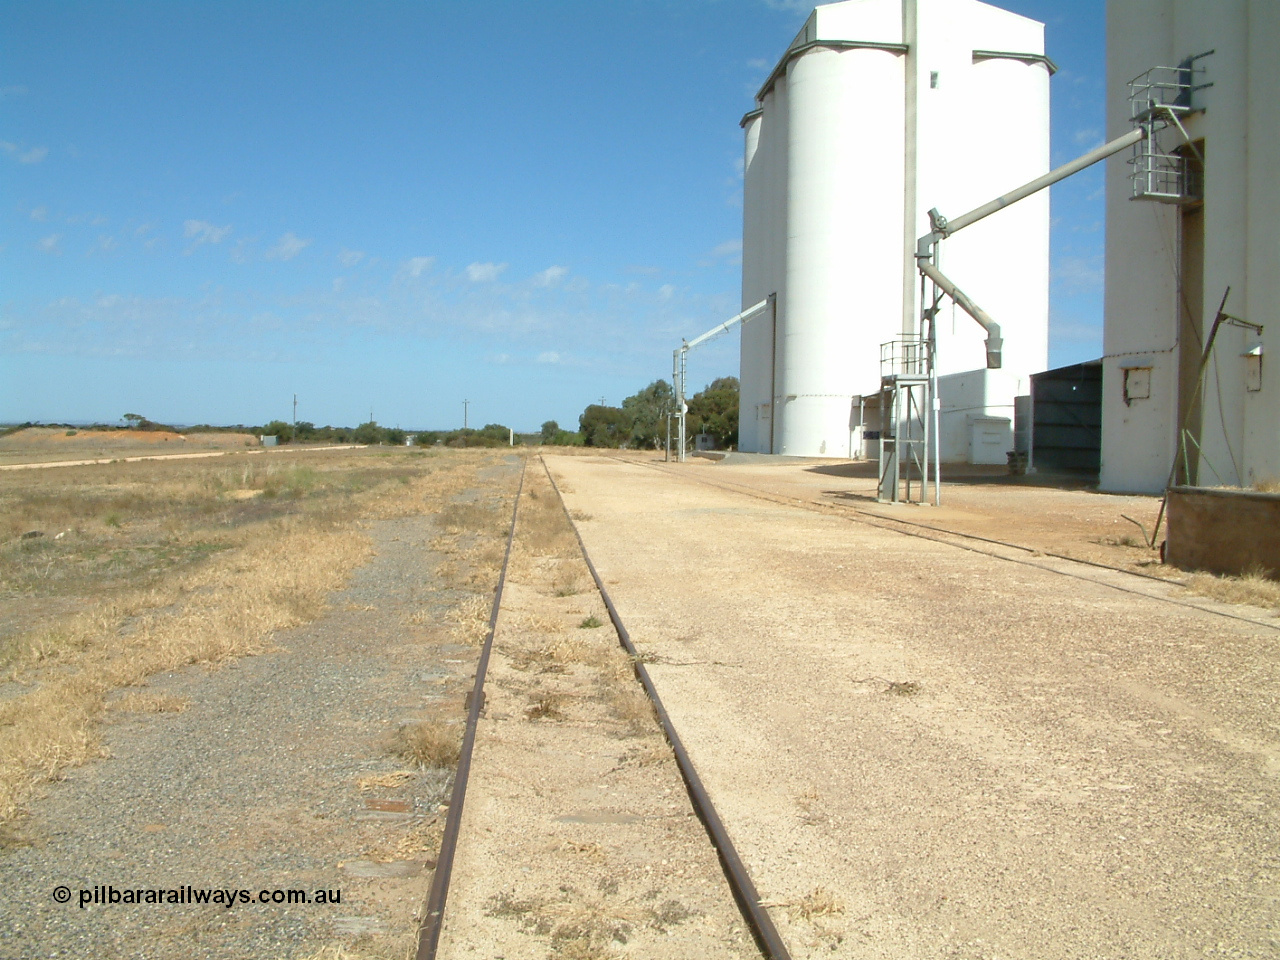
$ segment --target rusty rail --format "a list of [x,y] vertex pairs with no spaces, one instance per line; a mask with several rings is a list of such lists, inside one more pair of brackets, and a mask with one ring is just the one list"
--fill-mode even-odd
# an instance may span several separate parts
[[528,463],[526,456],[522,469],[513,509],[505,553],[488,623],[487,633],[477,664],[473,688],[469,698],[469,709],[435,871],[418,934],[417,960],[435,960],[439,942],[462,815],[479,717],[484,701],[483,687],[491,652],[501,600],[514,539],[520,498]]
[[757,944],[767,960],[792,960],[789,951],[760,900],[759,895],[684,746],[648,672],[586,548],[584,541],[544,458],[540,458],[576,538],[584,560],[602,598],[621,644],[631,659],[635,672],[650,700],[677,762],[691,801],[717,852],[734,897]]

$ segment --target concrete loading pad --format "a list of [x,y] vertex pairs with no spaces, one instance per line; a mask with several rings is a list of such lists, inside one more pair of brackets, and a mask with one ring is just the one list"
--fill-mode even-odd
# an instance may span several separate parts
[[548,458],[585,540],[736,843],[795,955],[906,957],[1271,956],[1280,948],[1280,839],[1277,632],[1272,626],[1227,618],[1184,605],[698,483],[695,476],[734,479],[726,464],[660,471],[643,462],[589,457]]

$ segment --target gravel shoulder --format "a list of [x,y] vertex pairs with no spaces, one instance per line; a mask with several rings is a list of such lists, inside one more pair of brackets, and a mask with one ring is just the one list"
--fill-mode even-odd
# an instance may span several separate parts
[[591,517],[580,524],[584,538],[743,857],[796,957],[1270,957],[1280,951],[1280,727],[1280,637],[1275,630],[1007,561],[689,482],[686,478],[603,457],[550,459],[571,507]]
[[[450,772],[405,766],[387,751],[392,732],[425,717],[458,721],[478,650],[457,640],[448,620],[464,593],[436,575],[441,563],[466,566],[432,551],[439,529],[432,514],[369,521],[365,529],[377,553],[332,600],[328,615],[274,637],[274,650],[213,669],[193,668],[154,677],[144,692],[167,704],[186,704],[182,712],[124,712],[105,732],[110,757],[70,771],[36,804],[25,830],[31,844],[0,851],[0,957],[278,958],[312,956],[325,945],[357,951],[351,956],[402,957],[412,945],[431,873]],[[302,904],[79,904],[81,889],[179,889],[304,890],[314,902]],[[501,499],[514,488],[515,466],[490,469],[482,496]],[[71,903],[56,903],[52,894],[59,884],[72,889]],[[340,895],[340,902],[315,903],[317,890]]]

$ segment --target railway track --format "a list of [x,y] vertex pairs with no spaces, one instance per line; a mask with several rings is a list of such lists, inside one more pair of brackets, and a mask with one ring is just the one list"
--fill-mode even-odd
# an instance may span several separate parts
[[[711,842],[736,905],[761,954],[768,960],[790,960],[790,953],[773,922],[706,789],[604,583],[590,557],[576,523],[544,458],[538,458],[623,648],[631,662],[637,681],[642,685],[673,754],[692,807]],[[439,949],[461,830],[479,719],[485,703],[485,684],[515,537],[528,466],[526,459],[517,491],[502,566],[468,704],[466,724],[437,864],[418,934],[417,960],[435,960]]]
[[[903,535],[948,545],[956,548],[1075,579],[1103,585],[1116,590],[1280,632],[1280,621],[1222,609],[1222,605],[1188,596],[1170,596],[1163,588],[1185,591],[1187,586],[1182,582],[1053,552],[931,525],[869,513],[847,505],[775,494],[742,483],[688,474],[654,463],[640,463],[667,475],[681,476],[701,484],[770,502],[835,516],[849,521]],[[634,466],[638,461],[615,457],[618,462]]]

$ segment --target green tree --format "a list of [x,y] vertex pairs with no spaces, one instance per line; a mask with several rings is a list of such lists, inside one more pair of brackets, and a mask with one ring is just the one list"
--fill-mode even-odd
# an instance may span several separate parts
[[372,420],[358,426],[352,433],[352,441],[358,444],[375,445],[383,441],[383,430]]
[[630,418],[621,408],[595,404],[587,406],[579,420],[580,429],[586,446],[619,448],[627,443],[630,433]]
[[286,422],[278,420],[274,420],[262,427],[260,431],[261,435],[268,436],[276,436],[281,444],[289,443],[293,439],[294,433],[292,425]]
[[623,401],[622,408],[630,420],[629,446],[637,449],[648,448],[660,449],[665,445],[667,427],[666,418],[673,408],[674,392],[669,382],[659,379]]
[[541,427],[541,442],[545,444],[550,443],[552,438],[562,431],[557,421],[550,420],[543,423]]
[[740,385],[736,377],[723,377],[713,381],[707,388],[690,398],[687,424],[688,434],[706,433],[716,436],[724,447],[736,447],[738,440],[738,428]]

